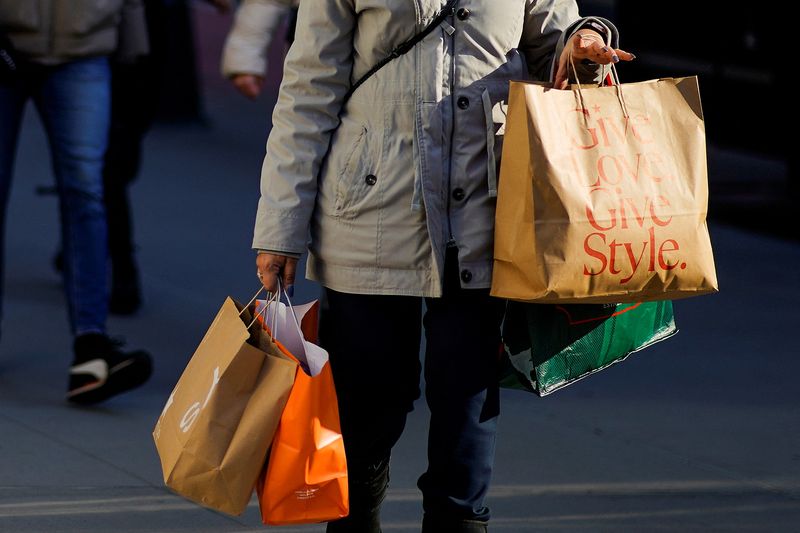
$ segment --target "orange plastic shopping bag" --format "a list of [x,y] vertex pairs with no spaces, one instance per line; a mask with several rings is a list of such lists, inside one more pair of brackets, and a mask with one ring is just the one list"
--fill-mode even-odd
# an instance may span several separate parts
[[[316,325],[317,304],[293,308],[279,302],[272,313],[269,308],[265,314],[267,324],[280,348],[299,363],[297,374],[273,441],[267,464],[258,482],[257,489],[263,523],[275,525],[320,522],[338,519],[348,515],[349,507],[346,458],[340,427],[337,398],[327,352],[306,339],[316,339],[316,331],[308,325]],[[302,316],[303,333],[297,316]]]

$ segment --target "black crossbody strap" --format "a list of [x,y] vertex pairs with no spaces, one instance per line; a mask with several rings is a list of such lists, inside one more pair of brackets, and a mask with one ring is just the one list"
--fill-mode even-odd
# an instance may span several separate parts
[[15,72],[18,70],[18,66],[15,60],[13,47],[10,41],[4,33],[0,30],[0,70],[4,70],[10,72]]
[[449,0],[447,4],[437,13],[429,24],[425,28],[408,40],[399,45],[386,57],[375,65],[358,80],[354,83],[344,97],[343,104],[347,102],[355,91],[368,79],[393,60],[407,53],[417,44],[433,31],[449,16],[453,14],[458,0]]

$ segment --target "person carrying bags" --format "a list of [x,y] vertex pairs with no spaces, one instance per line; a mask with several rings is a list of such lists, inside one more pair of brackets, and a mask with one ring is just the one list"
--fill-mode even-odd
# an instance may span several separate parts
[[504,301],[490,297],[497,167],[502,147],[503,108],[510,79],[554,80],[558,88],[567,85],[566,58],[572,53],[582,82],[600,81],[601,65],[634,58],[616,47],[616,29],[606,21],[614,46],[606,46],[591,18],[581,20],[574,0],[420,0],[415,2],[380,0],[367,7],[354,0],[301,1],[295,42],[289,51],[262,172],[253,248],[258,250],[257,272],[267,290],[276,290],[278,277],[287,285],[294,284],[298,257],[309,249],[307,276],[324,286],[320,323],[320,345],[328,351],[337,394],[348,468],[350,516],[328,524],[327,532],[380,532],[380,507],[388,487],[390,454],[420,393],[419,351],[423,322],[426,339],[425,370],[426,399],[431,411],[427,469],[418,482],[423,495],[424,533],[487,532],[490,513],[484,502],[491,476],[499,403],[496,365]]

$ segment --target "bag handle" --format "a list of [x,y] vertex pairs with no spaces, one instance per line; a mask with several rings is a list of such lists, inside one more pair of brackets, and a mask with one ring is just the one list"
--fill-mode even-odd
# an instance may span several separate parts
[[421,41],[443,22],[445,18],[453,14],[458,0],[448,0],[448,3],[437,13],[429,24],[418,33],[408,40],[395,47],[389,55],[377,63],[372,68],[353,84],[345,95],[342,104],[344,106],[356,90],[368,79],[393,60],[407,53],[417,44]]
[[[629,118],[629,115],[625,101],[623,96],[622,87],[616,67],[612,62],[611,66],[612,78],[616,88],[617,96],[625,118]],[[572,53],[569,53],[569,62],[573,72],[578,90],[581,108],[585,108],[582,90],[582,86],[579,80]]]
[[[302,329],[290,297],[285,286],[281,285],[280,278],[277,278],[278,289],[273,293],[269,293],[270,297],[262,309],[256,312],[253,319],[247,327],[248,330],[256,321],[259,315],[263,315],[266,323],[266,312],[271,304],[277,304],[280,300],[282,294],[286,299],[293,318],[294,323],[301,338],[303,338]],[[270,332],[273,339],[277,337],[277,318],[279,310],[278,305],[273,305],[273,312],[272,328]],[[239,317],[251,305],[264,290],[263,285],[243,308],[239,313]]]
[[301,339],[304,339],[302,328],[289,295],[285,287],[281,288],[279,284],[279,291],[281,291],[286,299],[288,306],[290,310],[299,335]]
[[[285,286],[281,285],[280,280],[278,280],[278,287],[273,297],[267,303],[265,308],[271,303],[275,303],[272,320],[271,333],[273,340],[277,340],[277,335],[278,315],[280,307],[276,304],[280,302],[281,294],[288,301],[286,306],[291,313],[298,336],[304,344],[306,342],[305,337],[303,333],[300,321],[297,315],[290,297]],[[302,354],[297,353],[291,354],[309,376],[311,371],[305,346],[304,345]]]
[[[270,303],[274,303],[280,294],[280,289],[273,294],[270,294],[270,297],[267,301],[263,309],[255,313],[253,319],[247,327],[248,330],[254,325],[259,315],[264,315],[263,319],[267,319],[265,315]],[[265,290],[262,285],[259,289],[247,304],[240,310],[239,315],[240,317],[245,310],[249,308],[261,293]],[[276,324],[275,319],[272,324]],[[277,306],[274,307],[277,311]],[[280,281],[278,281],[279,285]],[[274,331],[273,336],[274,338]]]
[[[629,118],[627,107],[623,97],[621,83],[615,64],[612,61],[611,66],[612,79],[617,89],[617,95],[625,118]],[[582,89],[574,62],[571,52],[568,59],[573,72],[578,89],[581,107],[585,108],[583,98]],[[606,38],[605,41],[606,46],[611,46],[611,37],[612,33],[610,27],[601,20],[595,17],[591,17],[592,24],[599,24],[605,31]],[[605,80],[604,67],[601,64],[601,74]]]

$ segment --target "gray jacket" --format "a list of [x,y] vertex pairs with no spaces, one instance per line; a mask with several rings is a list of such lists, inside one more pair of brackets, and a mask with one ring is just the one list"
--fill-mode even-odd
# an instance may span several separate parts
[[459,0],[457,13],[408,53],[396,59],[362,85],[343,108],[342,100],[350,85],[396,46],[422,29],[446,0],[316,0],[301,2],[295,43],[289,51],[262,172],[261,185],[253,248],[296,253],[309,249],[307,276],[334,290],[352,293],[440,297],[446,246],[457,246],[462,287],[489,288],[491,281],[494,220],[498,169],[509,79],[551,78],[553,59],[563,46],[566,31],[580,19],[574,0]]
[[148,52],[148,40],[144,10],[141,0],[0,0],[0,32],[5,33],[17,51],[31,61],[43,64],[57,64],[87,57],[115,54],[121,60],[131,60]]

